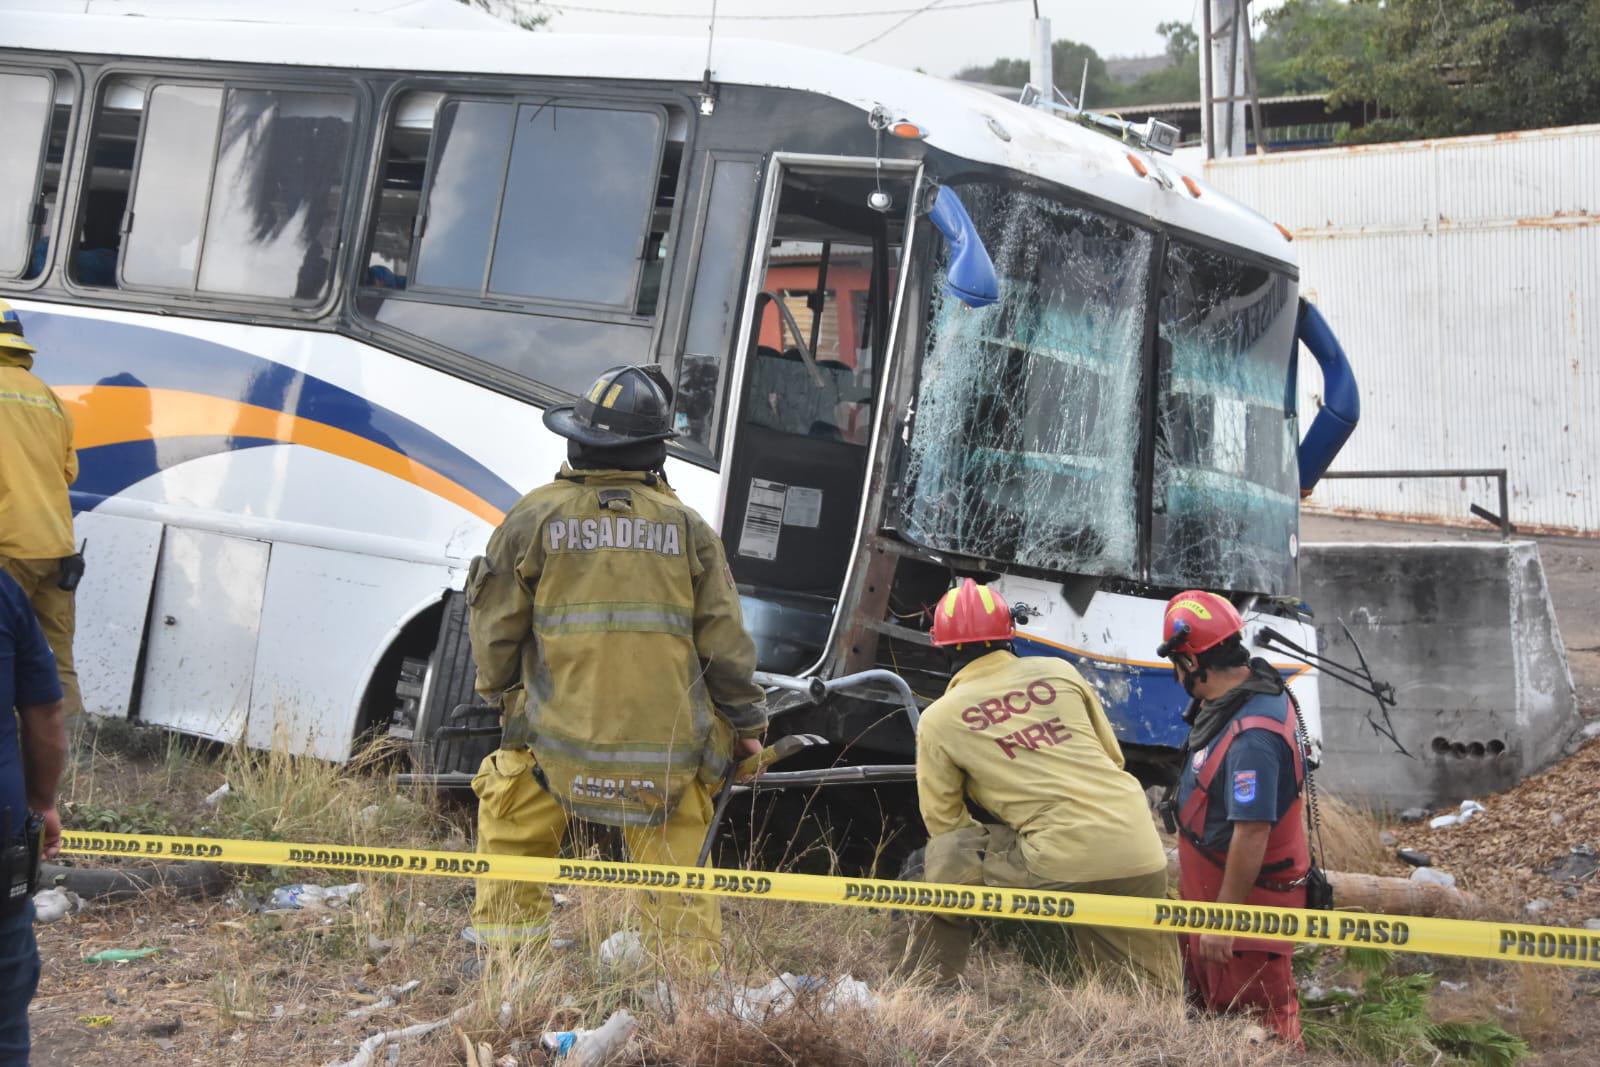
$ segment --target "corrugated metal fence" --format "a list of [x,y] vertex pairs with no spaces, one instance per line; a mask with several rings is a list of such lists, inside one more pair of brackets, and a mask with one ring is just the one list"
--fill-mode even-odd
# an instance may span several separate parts
[[[1500,135],[1300,152],[1213,162],[1206,171],[1209,182],[1293,231],[1300,257],[1302,293],[1319,306],[1346,348],[1362,393],[1362,422],[1334,469],[1508,468],[1513,521],[1524,527],[1600,534],[1600,125]],[[1466,521],[1469,503],[1495,504],[1493,483],[1341,481],[1320,484],[1311,505],[1390,515]],[[1302,359],[1301,424],[1307,425],[1321,384],[1314,362]]]

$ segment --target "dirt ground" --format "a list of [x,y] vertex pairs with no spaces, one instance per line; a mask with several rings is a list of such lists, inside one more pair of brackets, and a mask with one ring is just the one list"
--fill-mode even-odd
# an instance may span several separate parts
[[[475,951],[460,938],[471,890],[466,883],[427,879],[390,883],[370,881],[364,905],[342,911],[264,915],[238,895],[196,903],[158,894],[130,903],[103,904],[38,930],[45,971],[32,1011],[36,1064],[105,1067],[150,1063],[195,1067],[275,1061],[307,1067],[348,1059],[366,1035],[477,1005],[463,1028],[524,1067],[545,1062],[534,1046],[542,1029],[593,1023],[603,1007],[587,962],[615,916],[585,921],[583,895],[562,921],[584,948],[534,962],[538,992],[518,997],[509,1026],[495,1021],[506,988],[474,972]],[[980,957],[987,987],[956,1001],[902,998],[886,1014],[801,1039],[769,1028],[705,1035],[706,1020],[648,1021],[658,1037],[636,1063],[667,1064],[977,1063],[1220,1064],[1399,1062],[1287,1056],[1276,1050],[1241,1048],[1230,1032],[1169,1019],[1143,1039],[1128,1006],[1039,985],[1035,975],[1005,957]],[[1576,925],[1600,915],[1600,875],[1586,874],[1572,847],[1600,844],[1600,745],[1600,741],[1501,797],[1483,798],[1487,811],[1468,826],[1435,832],[1415,824],[1389,826],[1399,842],[1426,851],[1501,918]],[[1600,1062],[1600,975],[1410,956],[1402,966],[1430,971],[1447,982],[1434,991],[1435,1018],[1494,1019],[1530,1041],[1532,1067]],[[879,990],[884,980],[875,923],[813,909],[765,905],[731,917],[729,927],[756,941],[762,974],[849,968]],[[180,760],[171,750],[137,759],[91,757],[75,786],[86,811],[194,812],[229,770]],[[1600,542],[1542,539],[1541,552],[1585,715],[1600,716]],[[328,840],[349,835],[314,805],[290,823],[291,794],[275,798],[261,784],[255,808],[233,815],[243,837],[254,819],[294,841],[319,826]],[[1485,536],[1457,530],[1310,516],[1302,529],[1306,541]],[[372,1066],[464,1063],[459,1036],[450,1028],[377,1055]],[[1003,1033],[980,1054],[959,1044],[1035,994],[1046,998],[1006,1025],[1056,1028],[1036,1045]],[[380,801],[388,818],[395,799],[374,786],[321,782],[328,810],[354,815]],[[459,848],[460,812],[417,829],[416,844]],[[106,965],[83,959],[103,948],[159,948],[147,959]],[[307,872],[259,870],[242,876],[253,891],[305,877]],[[414,978],[422,983],[394,1005],[359,1015],[391,989]],[[1388,848],[1372,850],[1381,873],[1407,874]],[[1043,1058],[1021,1052],[1055,1041],[1064,1053]],[[176,814],[172,829],[205,833],[207,828]],[[1523,910],[1528,899],[1547,902],[1537,915]],[[1095,1043],[1113,1031],[1121,1042]],[[898,1041],[900,1054],[878,1055]]]
[[[467,980],[460,969],[473,951],[449,929],[439,929],[432,949],[444,966],[424,972],[430,981],[403,998],[403,1003],[356,1020],[345,1015],[379,1001],[382,990],[410,980],[406,960],[366,951],[343,916],[307,913],[284,920],[266,920],[222,899],[198,903],[156,894],[143,901],[98,907],[67,921],[37,928],[44,967],[39,994],[30,1011],[35,1065],[114,1065],[157,1062],[174,1065],[254,1064],[282,1058],[298,1065],[324,1062],[307,1056],[347,1058],[373,1029],[395,1027],[448,1015]],[[83,959],[106,948],[159,947],[157,955],[126,963],[89,963]],[[407,1063],[449,1063],[440,1041],[407,1047]]]

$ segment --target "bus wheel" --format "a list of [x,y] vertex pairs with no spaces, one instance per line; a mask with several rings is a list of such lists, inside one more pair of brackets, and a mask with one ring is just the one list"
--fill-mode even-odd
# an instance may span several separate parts
[[411,750],[413,763],[419,774],[472,774],[496,744],[494,736],[484,736],[437,744],[435,736],[441,727],[451,723],[451,714],[458,706],[477,703],[474,685],[476,674],[467,627],[467,609],[463,593],[451,592],[445,600],[436,645],[428,660],[418,699],[418,712]]

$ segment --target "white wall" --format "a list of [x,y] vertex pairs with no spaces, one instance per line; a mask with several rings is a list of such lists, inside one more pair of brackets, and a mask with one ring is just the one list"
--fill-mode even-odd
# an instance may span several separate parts
[[[1216,161],[1205,167],[1208,181],[1293,231],[1301,264],[1302,293],[1319,306],[1345,347],[1361,390],[1363,419],[1333,469],[1509,468],[1512,520],[1520,525],[1600,534],[1600,125],[1501,135],[1355,147]],[[1496,508],[1493,483],[1342,481],[1321,483],[1310,505],[1467,522],[1470,502]],[[1321,384],[1313,361],[1302,358],[1301,426],[1308,426]]]

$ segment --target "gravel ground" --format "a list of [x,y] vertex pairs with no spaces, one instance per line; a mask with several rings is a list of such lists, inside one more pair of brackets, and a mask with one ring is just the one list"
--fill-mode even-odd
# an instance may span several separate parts
[[1600,920],[1600,875],[1596,875],[1595,851],[1600,849],[1600,740],[1589,744],[1576,755],[1528,779],[1507,793],[1480,799],[1486,809],[1464,825],[1432,830],[1424,823],[1396,828],[1398,843],[1428,853],[1435,866],[1456,876],[1458,887],[1477,894],[1496,915],[1528,922],[1581,927],[1586,920]]

